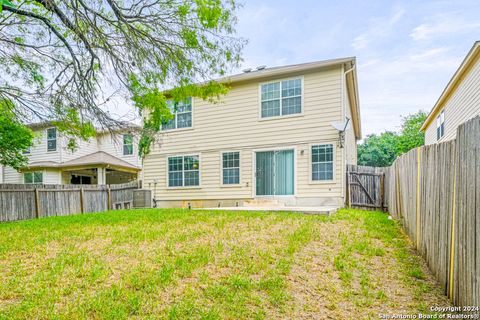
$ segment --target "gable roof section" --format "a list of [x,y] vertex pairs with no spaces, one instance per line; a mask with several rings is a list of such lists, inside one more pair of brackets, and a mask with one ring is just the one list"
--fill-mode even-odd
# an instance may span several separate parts
[[476,41],[463,61],[443,91],[433,108],[428,115],[420,130],[420,131],[424,132],[427,128],[432,122],[443,108],[445,104],[456,90],[465,77],[470,71],[480,57],[480,41]]
[[218,82],[228,84],[232,84],[245,82],[258,81],[269,78],[275,77],[279,77],[297,73],[318,71],[334,67],[343,67],[344,71],[352,69],[351,72],[346,73],[346,88],[351,110],[353,127],[355,132],[355,136],[357,139],[361,139],[361,126],[360,111],[356,65],[356,57],[347,57],[343,58],[319,61],[275,67],[252,71],[225,77],[215,80]]
[[107,153],[103,151],[99,151],[94,153],[93,153],[71,160],[63,163],[62,165],[65,167],[77,166],[86,165],[101,164],[127,168],[140,170],[141,169],[125,161]]
[[91,165],[103,165],[112,166],[134,170],[140,170],[140,168],[123,160],[118,158],[103,151],[99,151],[62,163],[58,163],[51,161],[33,162],[28,165],[28,169],[39,168],[58,168],[75,167]]

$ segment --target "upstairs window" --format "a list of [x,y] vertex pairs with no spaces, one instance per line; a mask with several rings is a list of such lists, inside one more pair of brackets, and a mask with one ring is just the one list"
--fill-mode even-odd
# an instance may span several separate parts
[[445,132],[445,119],[444,110],[442,110],[442,111],[438,117],[437,118],[437,140],[439,140],[444,136]]
[[311,152],[312,160],[312,181],[324,181],[333,180],[333,144],[324,144],[320,145],[312,146]]
[[192,127],[192,99],[190,98],[181,102],[167,101],[168,108],[174,117],[167,123],[161,126],[163,130],[169,130]]
[[222,167],[223,185],[235,185],[240,183],[240,156],[239,152],[227,152],[222,154]]
[[133,138],[132,134],[124,134],[123,137],[123,155],[132,155],[133,153]]
[[43,182],[43,172],[39,171],[35,171],[37,172],[25,172],[24,175],[24,183],[27,184],[42,184]]
[[199,186],[199,155],[193,155],[191,156],[176,156],[168,158],[168,187],[182,187]]
[[27,155],[31,153],[31,147],[30,147],[26,149],[22,152],[24,155]]
[[47,131],[47,151],[56,151],[57,147],[57,132],[56,128],[48,128]]
[[302,112],[302,79],[290,79],[292,80],[287,80],[269,83],[261,85],[261,117],[263,118],[298,114]]

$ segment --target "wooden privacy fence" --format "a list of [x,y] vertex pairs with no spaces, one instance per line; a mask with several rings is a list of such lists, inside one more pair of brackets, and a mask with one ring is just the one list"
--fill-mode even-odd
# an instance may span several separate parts
[[8,221],[25,220],[43,217],[68,215],[80,213],[97,212],[113,209],[130,208],[133,200],[133,190],[138,189],[138,181],[116,185],[39,185],[17,184],[0,184],[0,222]]
[[374,169],[385,172],[385,199],[388,210],[394,218],[401,220],[405,231],[416,246],[418,251],[425,257],[429,267],[455,305],[464,306],[480,306],[480,116],[463,124],[458,128],[456,140],[417,148],[398,158],[391,167]]

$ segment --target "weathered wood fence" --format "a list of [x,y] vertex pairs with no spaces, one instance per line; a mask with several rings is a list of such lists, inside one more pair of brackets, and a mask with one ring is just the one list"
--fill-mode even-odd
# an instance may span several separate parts
[[480,306],[480,116],[465,123],[458,128],[456,140],[417,148],[398,158],[391,167],[375,169],[385,172],[385,201],[391,215],[402,222],[404,229],[419,251],[425,258],[429,267],[443,287],[445,292],[455,305],[464,306]]
[[365,209],[375,209],[382,210],[386,209],[386,204],[384,194],[384,184],[385,174],[383,168],[377,168],[365,166],[347,165],[347,206]]
[[130,208],[133,200],[133,190],[138,189],[138,182],[134,181],[126,184],[110,185],[46,185],[10,184],[0,184],[0,222],[32,219],[43,217],[68,215],[80,213],[97,212],[113,209]]

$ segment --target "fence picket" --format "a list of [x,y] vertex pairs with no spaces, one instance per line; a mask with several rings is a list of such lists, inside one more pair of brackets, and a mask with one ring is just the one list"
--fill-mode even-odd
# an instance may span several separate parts
[[0,222],[32,219],[42,217],[68,215],[86,212],[94,212],[105,211],[112,208],[109,202],[109,193],[112,201],[122,203],[123,208],[125,203],[133,203],[133,190],[139,187],[137,181],[124,184],[107,186],[99,185],[36,185],[14,184],[0,184]]
[[417,246],[418,251],[424,256],[430,269],[455,305],[464,306],[480,305],[480,116],[458,126],[456,139],[415,149],[401,156],[388,168],[378,168],[362,169],[372,171],[381,169],[385,174],[385,202],[391,215],[396,219],[401,220],[406,233]]

